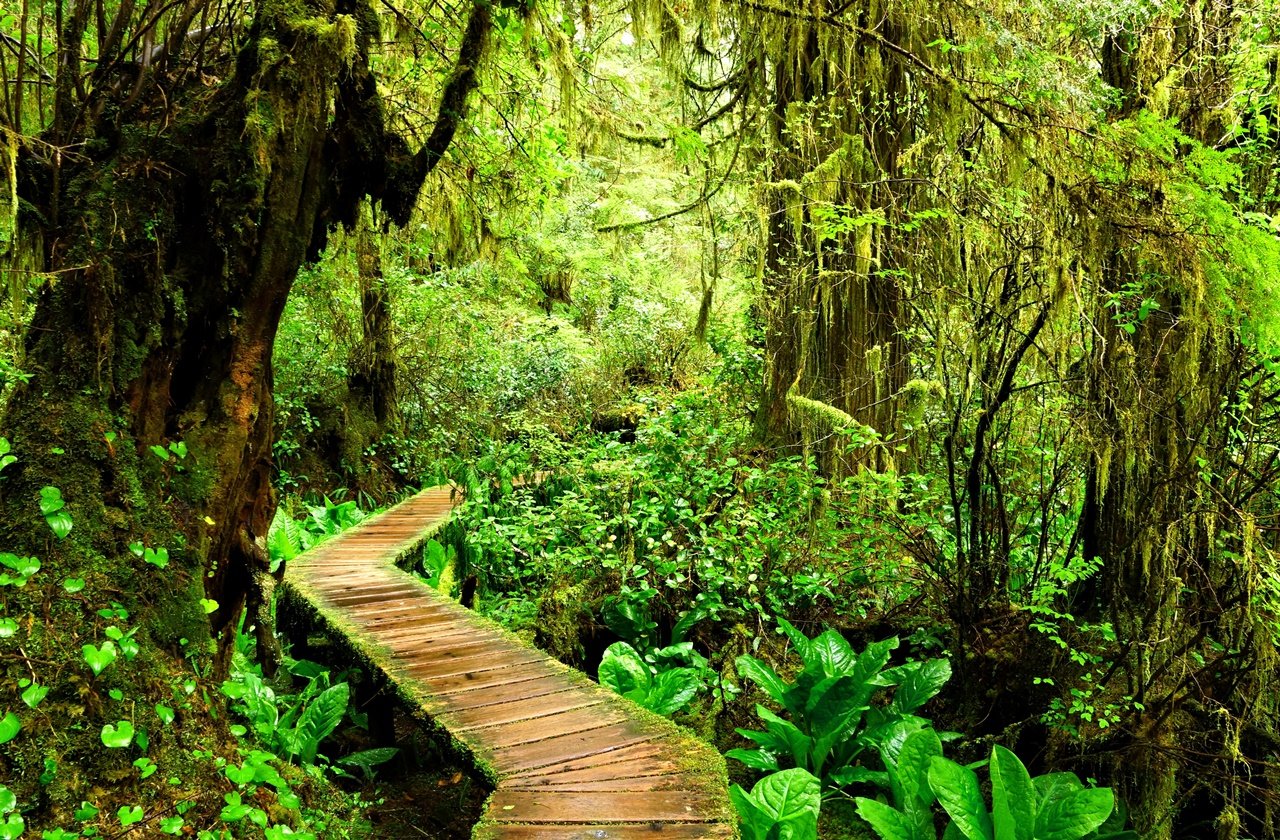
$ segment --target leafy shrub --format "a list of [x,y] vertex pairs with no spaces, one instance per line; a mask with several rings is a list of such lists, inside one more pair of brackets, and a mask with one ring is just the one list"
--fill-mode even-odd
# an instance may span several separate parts
[[889,777],[893,805],[863,797],[856,798],[857,810],[883,840],[937,840],[932,807],[936,800],[951,820],[941,837],[948,840],[1138,840],[1138,834],[1123,829],[1126,817],[1123,807],[1117,807],[1112,790],[1086,787],[1075,774],[1062,772],[1032,778],[1018,756],[1002,746],[993,747],[989,765],[992,807],[988,812],[975,771],[942,757],[941,739],[930,728],[913,732],[899,742],[887,742],[881,749]]
[[689,667],[672,667],[660,670],[649,665],[632,646],[624,642],[616,642],[606,650],[598,671],[600,682],[624,697],[660,715],[668,716],[685,707],[704,685],[696,670]]
[[[891,652],[899,645],[896,637],[869,645],[861,654],[856,654],[839,633],[830,629],[811,640],[784,619],[780,624],[796,649],[805,667],[792,681],[784,680],[772,667],[749,655],[736,660],[740,674],[758,685],[791,717],[786,719],[758,704],[757,713],[767,726],[764,731],[738,729],[738,733],[759,745],[756,749],[734,749],[725,754],[757,769],[777,771],[784,760],[822,779],[824,787],[837,787],[866,778],[853,764],[865,749],[877,746],[896,731],[927,726],[929,722],[913,713],[936,694],[950,677],[950,665],[945,659],[932,659],[886,669]],[[884,706],[872,707],[871,700],[878,689],[897,687],[891,700]]]
[[730,790],[730,798],[738,812],[744,840],[817,840],[817,824],[821,803],[821,786],[818,779],[803,769],[794,768],[775,773],[760,780],[749,793],[736,783]]

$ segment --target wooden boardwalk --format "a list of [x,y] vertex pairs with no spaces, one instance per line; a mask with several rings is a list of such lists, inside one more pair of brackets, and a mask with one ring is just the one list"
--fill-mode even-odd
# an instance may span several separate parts
[[404,701],[445,730],[467,751],[496,786],[473,838],[515,840],[736,837],[736,821],[727,797],[724,761],[711,746],[611,692],[438,593],[396,566],[446,521],[454,504],[448,486],[424,491],[292,561],[284,579],[286,598],[298,597],[328,631],[340,633],[371,667],[378,668]]

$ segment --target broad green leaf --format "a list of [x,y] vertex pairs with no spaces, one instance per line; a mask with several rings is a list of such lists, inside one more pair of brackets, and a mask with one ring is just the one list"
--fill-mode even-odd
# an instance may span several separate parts
[[21,698],[26,705],[31,708],[35,708],[43,701],[50,691],[49,687],[32,682],[21,694]]
[[335,730],[345,714],[349,699],[349,685],[344,682],[330,687],[323,692],[308,706],[299,719],[296,729],[297,744],[298,748],[297,753],[304,763],[314,763],[319,744]]
[[6,786],[0,784],[0,814],[5,814],[13,810],[17,807],[17,799],[15,794]]
[[1044,805],[1037,816],[1035,824],[1035,840],[1079,840],[1103,824],[1114,809],[1114,795],[1110,789],[1087,788],[1069,794],[1062,798]]
[[652,679],[649,667],[631,645],[625,642],[617,642],[607,648],[598,670],[599,681],[617,693],[624,695],[637,690],[647,694]]
[[89,644],[82,646],[82,657],[96,676],[101,674],[103,670],[115,661],[117,657],[117,650],[114,642],[109,640],[103,642],[100,647]]
[[21,729],[21,719],[14,713],[8,710],[0,721],[0,744],[6,743],[14,739]]
[[863,797],[856,797],[856,812],[872,827],[882,840],[915,840],[915,835],[907,818],[904,814],[889,805]]
[[781,618],[779,620],[779,626],[787,636],[796,650],[801,659],[807,665],[811,658],[811,652],[812,644],[808,637],[786,620]]
[[122,827],[126,827],[139,822],[144,818],[144,811],[141,806],[136,805],[132,806],[123,806],[117,810],[117,816]]
[[41,514],[47,517],[52,514],[63,509],[65,505],[60,489],[53,486],[45,486],[39,491],[40,499],[40,508]]
[[776,771],[781,769],[776,756],[773,752],[767,749],[742,749],[738,748],[727,751],[723,756],[736,760],[749,767],[756,769],[770,771]]
[[701,683],[695,672],[690,668],[677,668],[664,671],[656,676],[650,690],[646,707],[660,715],[669,716],[683,708],[696,695]]
[[750,797],[767,813],[779,821],[791,820],[811,813],[815,821],[821,804],[821,786],[819,780],[804,769],[793,768],[773,774],[762,779],[754,786]]
[[749,655],[744,655],[737,658],[736,665],[738,672],[744,679],[748,679],[754,682],[776,702],[781,703],[788,687],[786,682],[780,678],[770,666]]
[[69,513],[65,511],[59,511],[46,516],[46,521],[56,537],[60,540],[68,536],[73,527],[73,520]]
[[18,632],[18,622],[14,619],[6,617],[0,619],[0,639],[13,637]]
[[857,661],[857,657],[847,641],[836,630],[828,630],[811,641],[810,648],[810,658],[806,660],[807,668],[811,662],[819,666],[825,676],[835,677],[851,673]]
[[931,729],[923,729],[912,733],[903,741],[896,765],[896,771],[903,798],[899,803],[901,807],[912,797],[928,805],[934,801],[935,796],[929,782],[930,765],[933,758],[942,756],[942,744],[936,733]]
[[730,799],[738,813],[743,831],[743,840],[767,840],[769,831],[773,826],[775,821],[767,814],[741,786],[733,784],[729,792]]
[[981,794],[977,777],[972,771],[940,756],[930,760],[929,782],[934,794],[960,830],[968,840],[994,840],[991,821]]
[[993,747],[989,769],[992,786],[992,814],[995,840],[1032,840],[1036,825],[1036,793],[1029,774],[1023,764],[1014,753],[1001,746],[997,745]]
[[20,814],[12,813],[0,824],[0,840],[18,840],[23,834],[25,830],[25,820]]
[[765,722],[770,734],[778,738],[780,743],[791,755],[793,762],[799,767],[806,767],[809,763],[809,755],[813,741],[793,723],[780,717],[767,709],[758,705],[757,714]]
[[184,823],[183,817],[179,816],[171,816],[161,819],[159,826],[161,832],[166,834],[175,835],[181,834]]
[[109,748],[126,748],[132,743],[135,733],[133,725],[129,721],[121,720],[116,725],[108,724],[103,726],[101,733],[102,743]]
[[155,704],[155,713],[165,727],[174,721],[175,715],[174,709],[162,704]]
[[66,592],[73,594],[83,590],[85,586],[85,580],[76,578],[66,578],[63,583],[63,587]]
[[932,659],[921,663],[919,668],[914,669],[899,686],[890,705],[891,709],[901,714],[908,714],[913,712],[937,694],[949,679],[952,673],[949,661],[945,659]]

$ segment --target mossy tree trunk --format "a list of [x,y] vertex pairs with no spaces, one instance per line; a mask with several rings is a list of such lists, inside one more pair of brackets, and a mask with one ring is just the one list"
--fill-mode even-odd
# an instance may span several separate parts
[[[1241,781],[1239,768],[1262,760],[1257,747],[1275,743],[1274,646],[1255,608],[1258,572],[1250,547],[1256,533],[1247,499],[1225,478],[1239,471],[1241,426],[1254,424],[1245,397],[1256,362],[1237,336],[1214,325],[1203,262],[1159,241],[1129,219],[1102,219],[1097,236],[1099,290],[1092,322],[1097,332],[1087,363],[1087,402],[1095,447],[1091,453],[1080,530],[1084,557],[1102,560],[1100,578],[1082,612],[1112,624],[1122,647],[1103,691],[1123,698],[1126,724],[1109,739],[1112,781],[1132,809],[1136,828],[1152,840],[1169,837],[1186,796],[1200,795],[1223,838],[1245,833],[1277,837],[1266,790]],[[1102,77],[1119,90],[1117,120],[1147,109],[1158,117],[1177,120],[1188,135],[1212,146],[1224,133],[1208,103],[1230,99],[1230,72],[1223,68],[1238,24],[1225,4],[1192,3],[1170,18],[1159,18],[1144,31],[1108,35],[1103,50]],[[1158,101],[1157,87],[1174,71],[1182,76],[1179,94],[1172,102]],[[1242,749],[1241,731],[1266,736]]]
[[[80,576],[153,619],[161,643],[211,632],[220,638],[218,669],[225,668],[233,629],[266,563],[262,545],[277,502],[272,487],[272,346],[284,305],[300,263],[321,248],[330,224],[352,224],[366,195],[381,201],[392,222],[404,224],[423,180],[449,145],[476,81],[475,68],[490,35],[490,5],[475,4],[432,136],[416,154],[384,126],[382,106],[369,66],[368,47],[377,36],[377,15],[365,0],[261,1],[243,41],[227,59],[222,83],[211,89],[198,77],[156,67],[141,90],[164,90],[164,95],[134,97],[132,89],[99,84],[79,100],[73,83],[58,86],[63,102],[43,144],[25,143],[20,164],[20,192],[37,211],[26,222],[43,228],[44,269],[53,280],[42,290],[27,338],[25,367],[34,377],[12,395],[2,422],[20,460],[9,469],[3,492],[4,549],[40,555],[51,580]],[[52,540],[36,506],[40,487],[59,485],[75,524],[66,541]],[[163,574],[145,565],[127,549],[133,540],[168,547],[176,561]],[[65,615],[47,628],[52,639],[76,624]],[[42,156],[42,149],[79,145],[80,155]]]

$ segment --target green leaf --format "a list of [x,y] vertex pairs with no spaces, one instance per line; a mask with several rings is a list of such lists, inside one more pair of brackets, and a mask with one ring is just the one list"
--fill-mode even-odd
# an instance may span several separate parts
[[73,594],[79,592],[84,589],[86,583],[84,579],[72,578],[66,578],[63,583],[63,587],[66,592]]
[[1087,788],[1069,794],[1055,801],[1045,803],[1036,817],[1035,828],[1035,840],[1079,840],[1103,824],[1114,809],[1114,795],[1110,789]]
[[781,769],[775,754],[767,749],[748,749],[735,748],[724,753],[725,758],[732,758],[754,769],[769,771],[776,771]]
[[936,732],[931,729],[922,729],[914,732],[907,736],[900,749],[896,766],[897,779],[903,798],[898,804],[903,805],[912,797],[929,806],[936,798],[929,783],[929,769],[933,758],[942,756],[942,744]]
[[807,668],[811,666],[819,666],[826,677],[835,677],[848,674],[852,671],[858,658],[846,640],[836,630],[828,630],[811,641],[809,657],[805,660]]
[[930,760],[929,782],[932,790],[959,830],[969,840],[994,840],[991,821],[981,794],[976,774],[971,770],[939,756]]
[[21,729],[21,720],[14,712],[8,711],[0,721],[0,745],[13,740]]
[[174,709],[162,704],[155,704],[155,712],[158,718],[161,720],[162,724],[166,726],[172,723],[175,717]]
[[1001,746],[997,745],[993,747],[990,764],[990,774],[992,786],[992,812],[995,840],[1032,840],[1036,824],[1036,793],[1029,774],[1025,767],[1015,754]]
[[65,507],[65,502],[62,497],[60,489],[53,486],[45,486],[39,491],[40,499],[40,509],[43,516],[47,517],[51,514],[61,510]]
[[16,796],[10,789],[3,785],[0,785],[0,814],[5,814],[13,810],[17,807],[17,801]]
[[945,659],[932,659],[921,663],[899,686],[895,692],[890,708],[900,714],[910,714],[936,695],[950,678],[952,673],[950,662]]
[[56,537],[60,540],[68,536],[73,527],[73,520],[69,513],[65,511],[59,511],[45,517],[47,523]]
[[82,655],[85,662],[89,665],[95,676],[100,675],[102,671],[117,659],[117,650],[114,642],[107,640],[99,647],[89,644],[82,646]]
[[181,835],[184,824],[184,819],[180,816],[172,816],[161,819],[159,826],[161,833],[173,835]]
[[218,601],[211,599],[204,598],[200,599],[201,606],[206,614],[210,614],[217,610],[219,606]]
[[48,694],[50,689],[34,682],[21,693],[21,698],[26,705],[31,708],[37,707],[45,698]]
[[788,687],[786,682],[781,679],[771,667],[759,660],[749,655],[744,655],[737,658],[736,665],[738,672],[744,679],[748,679],[755,683],[763,690],[776,702],[781,703]]
[[83,801],[80,806],[73,814],[75,819],[82,822],[94,819],[101,810],[88,801]]
[[117,810],[117,816],[122,827],[126,827],[140,822],[144,816],[144,812],[141,806],[136,805],[132,806],[123,806]]
[[18,624],[16,620],[11,618],[0,618],[0,639],[13,637],[18,632]]
[[121,720],[116,725],[108,724],[104,725],[101,732],[102,743],[109,748],[117,749],[127,747],[132,743],[135,733],[133,725],[129,721]]
[[295,730],[296,748],[295,752],[304,763],[313,763],[320,743],[334,731],[341,721],[346,711],[349,699],[349,685],[344,682],[330,687],[320,694],[302,713]]
[[817,778],[804,769],[794,768],[772,774],[762,779],[754,786],[750,796],[765,812],[780,822],[809,816],[813,819],[816,831],[816,821],[821,803],[821,785]]
[[865,797],[857,797],[855,801],[858,815],[869,824],[882,840],[916,840],[910,822],[904,814],[888,805]]
[[599,681],[617,693],[624,696],[633,691],[647,692],[651,683],[649,667],[631,645],[624,642],[618,642],[609,646],[606,650],[598,670]]
[[25,830],[25,823],[23,817],[19,814],[13,813],[8,815],[4,822],[0,824],[0,840],[16,840],[22,836]]
[[696,694],[701,685],[701,681],[692,668],[674,668],[661,673],[654,679],[644,706],[659,715],[668,716],[685,707]]

